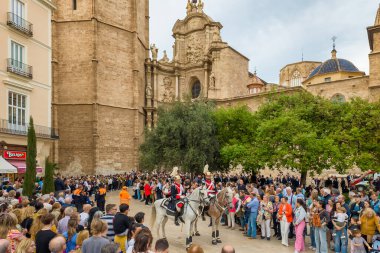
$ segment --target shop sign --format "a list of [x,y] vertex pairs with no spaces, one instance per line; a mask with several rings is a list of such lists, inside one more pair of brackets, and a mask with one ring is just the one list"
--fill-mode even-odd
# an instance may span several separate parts
[[4,150],[4,156],[2,156],[6,159],[22,160],[26,160],[26,152],[20,151],[10,151],[6,150],[5,152]]

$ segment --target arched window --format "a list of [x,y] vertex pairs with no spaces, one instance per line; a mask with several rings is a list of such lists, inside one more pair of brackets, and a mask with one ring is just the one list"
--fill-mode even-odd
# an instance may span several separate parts
[[294,87],[301,86],[302,84],[302,77],[301,73],[297,70],[293,72],[290,82],[290,87]]
[[341,103],[347,102],[346,101],[345,96],[341,94],[336,94],[332,96],[331,99],[332,102]]
[[197,81],[193,83],[192,88],[192,98],[194,99],[199,97],[200,96],[201,88],[201,84],[199,80],[197,80]]

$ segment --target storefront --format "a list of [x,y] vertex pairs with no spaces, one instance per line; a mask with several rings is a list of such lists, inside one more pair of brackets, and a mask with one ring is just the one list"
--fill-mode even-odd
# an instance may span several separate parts
[[[10,167],[5,163],[8,163],[14,167],[15,168],[14,173],[2,173],[2,178],[7,177],[11,180],[13,180],[17,177],[23,177],[26,171],[26,158],[27,154],[26,150],[26,146],[16,145],[9,145],[5,146],[1,146],[0,153],[4,161],[3,162],[3,167],[7,166],[8,170]],[[37,174],[41,174],[43,171],[42,167],[37,164],[36,170]],[[1,167],[0,170],[1,172]]]

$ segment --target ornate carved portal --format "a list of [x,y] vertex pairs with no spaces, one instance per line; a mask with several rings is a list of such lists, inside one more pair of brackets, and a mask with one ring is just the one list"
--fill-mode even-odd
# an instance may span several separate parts
[[203,48],[200,40],[194,36],[192,34],[189,38],[189,40],[187,46],[187,50],[186,54],[187,58],[187,62],[193,64],[199,63],[202,59],[202,54]]
[[172,81],[169,77],[165,77],[163,80],[163,85],[164,92],[162,98],[162,102],[168,103],[173,102],[174,98],[174,90],[172,86]]

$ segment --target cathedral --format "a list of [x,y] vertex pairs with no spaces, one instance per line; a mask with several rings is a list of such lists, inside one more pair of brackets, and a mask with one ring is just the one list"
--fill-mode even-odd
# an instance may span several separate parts
[[145,128],[151,129],[158,123],[157,110],[160,106],[177,101],[204,99],[215,101],[218,106],[246,105],[254,111],[267,100],[269,95],[304,91],[342,103],[356,96],[373,101],[380,99],[380,6],[373,26],[368,27],[370,73],[368,75],[356,67],[351,61],[339,58],[334,44],[331,54],[325,62],[311,61],[303,61],[286,65],[279,71],[279,84],[267,83],[255,73],[249,72],[249,59],[222,39],[221,34],[222,24],[214,20],[204,12],[204,2],[200,0],[188,0],[185,18],[176,22],[172,29],[175,40],[173,47],[173,58],[169,59],[165,50],[162,58],[158,59],[158,46],[149,42],[149,0],[119,0],[97,1],[85,0],[78,2],[74,11],[68,0],[58,1],[53,18],[53,111],[54,125],[60,129],[60,139],[55,149],[61,170],[74,174],[110,174],[138,168],[138,148],[144,138],[143,133]]

